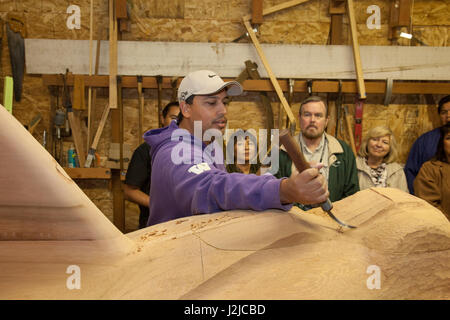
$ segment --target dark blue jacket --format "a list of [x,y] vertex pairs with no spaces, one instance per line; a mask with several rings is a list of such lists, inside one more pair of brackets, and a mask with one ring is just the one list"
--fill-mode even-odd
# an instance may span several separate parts
[[439,127],[421,135],[414,143],[411,149],[404,169],[406,177],[409,190],[411,194],[414,194],[413,184],[416,177],[420,169],[425,162],[429,160],[435,155],[440,137],[440,132],[441,128]]

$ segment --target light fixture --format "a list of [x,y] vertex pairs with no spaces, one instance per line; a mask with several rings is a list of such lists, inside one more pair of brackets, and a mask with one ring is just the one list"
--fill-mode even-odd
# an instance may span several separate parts
[[403,38],[407,38],[406,39],[417,41],[416,42],[423,46],[428,46],[427,44],[422,41],[412,34],[403,32],[401,32],[399,36]]
[[400,37],[408,39],[412,39],[413,37],[413,35],[408,33],[402,32],[400,33]]

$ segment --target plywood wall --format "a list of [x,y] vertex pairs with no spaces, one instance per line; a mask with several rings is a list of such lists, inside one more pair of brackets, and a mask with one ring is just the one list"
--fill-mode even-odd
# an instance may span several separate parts
[[[251,0],[172,0],[168,1],[150,0],[129,0],[130,31],[122,34],[122,40],[212,42],[229,42],[243,34],[245,29],[241,22],[242,16],[251,13]],[[0,4],[0,18],[5,21],[9,11],[22,16],[25,21],[29,38],[70,39],[89,39],[89,0],[2,0]],[[400,145],[400,162],[405,162],[410,146],[417,136],[436,125],[436,105],[427,105],[425,97],[416,95],[408,96],[394,96],[391,105],[383,106],[383,97],[369,95],[365,106],[363,118],[363,134],[372,126],[386,123],[393,129]],[[259,30],[259,35],[261,43],[306,44],[327,44],[330,30],[329,0],[312,0],[301,5],[266,17]],[[450,34],[450,0],[415,0],[412,12],[413,32],[425,43],[432,46],[448,46]],[[408,41],[392,42],[387,40],[390,0],[355,0],[355,9],[359,40],[362,45],[411,45]],[[21,102],[14,102],[13,115],[25,125],[39,112],[44,116],[34,135],[40,142],[50,120],[50,97],[48,89],[43,86],[41,77],[26,75],[23,84],[23,94]],[[242,97],[233,100],[229,108],[229,128],[259,129],[265,126],[265,113],[257,94],[247,92]],[[138,144],[137,130],[138,106],[137,89],[124,89],[125,141],[134,149]],[[101,210],[112,220],[112,204],[109,183],[102,181],[79,181],[80,186]],[[108,0],[94,0],[94,39],[108,39]],[[145,123],[148,128],[155,128],[157,124],[157,91],[146,89],[145,94]],[[6,35],[2,39],[0,74],[1,78],[0,87],[3,88],[3,76],[12,75]],[[66,26],[68,5],[79,5],[81,12],[81,30],[69,30]],[[381,10],[381,29],[368,30],[366,23],[369,14],[365,11],[369,5],[378,5]],[[98,150],[104,163],[106,159],[111,135],[111,125],[107,122]],[[136,229],[138,222],[138,207],[128,202],[126,209],[127,229]],[[107,90],[99,90],[94,110],[94,127],[95,129],[107,98]],[[277,124],[279,104],[275,95],[271,93],[270,97],[274,113],[274,119]],[[305,94],[295,94],[292,106],[294,114],[298,113],[299,104]],[[344,18],[343,37],[345,44],[350,42],[348,19]],[[353,102],[355,97],[348,95],[344,99],[350,111],[354,112]],[[162,100],[164,105],[171,100],[172,91],[164,90]],[[267,8],[287,0],[267,0],[262,4]],[[69,138],[64,145],[66,150],[71,143]],[[440,96],[433,96],[437,102]],[[87,116],[85,111],[81,116]]]

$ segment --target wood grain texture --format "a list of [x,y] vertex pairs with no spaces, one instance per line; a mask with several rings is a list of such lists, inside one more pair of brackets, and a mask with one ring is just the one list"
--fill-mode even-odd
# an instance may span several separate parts
[[[125,235],[112,225],[55,161],[23,127],[1,106],[0,111],[0,141],[2,153],[0,162],[0,299],[450,299],[450,223],[441,212],[424,201],[396,189],[379,188],[367,189],[334,204],[334,213],[344,220],[359,227],[351,230],[342,230],[319,208],[306,212],[293,209],[289,212],[273,210],[263,212],[245,211],[231,211],[182,218],[153,226]],[[81,271],[81,289],[69,290],[66,286],[69,276],[66,272],[69,265],[78,265]],[[381,289],[369,290],[366,285],[369,275],[366,270],[372,264],[381,269]]]

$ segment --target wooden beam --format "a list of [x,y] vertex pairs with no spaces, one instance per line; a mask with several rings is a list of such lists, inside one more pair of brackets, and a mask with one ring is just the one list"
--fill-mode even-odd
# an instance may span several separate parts
[[249,22],[244,19],[244,24],[251,39],[266,70],[269,75],[272,84],[283,106],[284,110],[288,116],[292,126],[295,126],[296,122],[295,118],[289,105],[286,99],[283,94],[283,93],[275,76],[272,71],[270,66],[266,58],[258,40]]
[[[442,81],[412,82],[394,81],[392,94],[448,94],[450,91],[450,83]],[[339,81],[335,80],[313,80],[313,91],[319,93],[331,93],[338,92]],[[261,80],[244,80],[243,87],[245,91],[274,91],[271,81],[267,79]],[[372,80],[365,82],[366,89],[366,93],[375,94],[385,94],[386,81]],[[92,76],[90,77],[85,75],[85,83],[94,87],[108,87],[108,76]],[[63,82],[59,75],[42,75],[43,83],[46,86],[62,86]],[[356,81],[352,80],[343,81],[342,93],[358,93]],[[137,76],[122,76],[122,88],[137,88]],[[142,87],[146,89],[157,89],[156,77],[143,77]],[[307,92],[306,80],[296,79],[294,87],[294,92]],[[162,89],[172,89],[171,81],[172,77],[163,77]],[[283,92],[288,92],[289,88],[288,80],[276,80]],[[73,86],[73,76],[67,76],[67,86]],[[230,81],[235,79],[224,77],[224,81]],[[178,79],[178,85],[182,80]]]
[[359,99],[366,99],[366,92],[363,75],[361,60],[356,24],[356,20],[354,12],[353,0],[347,0],[348,14],[350,25],[352,41],[353,54],[355,66],[355,69],[357,77],[357,82],[359,95]]
[[[263,10],[262,15],[265,16],[282,10],[310,1],[308,0],[294,0],[285,2],[282,3]],[[245,21],[249,21],[252,17],[251,15],[247,15],[243,17],[244,22]]]
[[[221,77],[235,78],[242,70],[243,61],[250,60],[262,65],[252,43],[209,43],[130,41],[118,41],[118,49],[120,53],[118,73],[123,76],[153,76],[157,74],[180,77],[198,69],[198,66],[219,72]],[[364,63],[364,80],[384,80],[389,77],[395,80],[433,81],[447,81],[450,73],[450,47],[411,46],[360,46],[361,58]],[[356,80],[352,50],[346,45],[304,45],[260,44],[270,62],[272,69],[278,78]],[[25,39],[26,52],[26,69],[28,74],[64,74],[67,67],[75,74],[89,74],[88,65],[80,57],[89,55],[89,40]],[[101,47],[99,75],[108,75],[108,41],[103,41]],[[262,78],[269,78],[263,67],[260,72]]]

